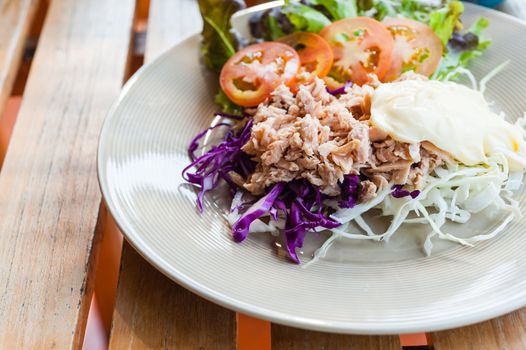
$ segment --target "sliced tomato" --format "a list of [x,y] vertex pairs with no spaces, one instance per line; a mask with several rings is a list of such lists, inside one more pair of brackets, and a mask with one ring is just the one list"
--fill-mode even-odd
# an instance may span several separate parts
[[371,18],[365,17],[356,17],[341,20],[333,23],[322,30],[320,34],[329,44],[333,50],[334,58],[333,66],[326,80],[331,88],[335,88],[343,85],[346,81],[350,80],[354,83],[360,85],[367,83],[370,79],[368,74],[373,73],[381,79],[388,70],[391,64],[391,60],[394,43],[390,33],[383,24]]
[[221,87],[227,96],[238,105],[248,107],[257,105],[265,100],[276,87],[282,83],[290,86],[299,70],[300,64],[300,59],[296,51],[291,47],[283,43],[273,42],[265,42],[248,46],[240,50],[227,61],[223,67],[220,76],[220,83]]
[[443,51],[441,42],[439,38],[429,26],[417,21],[405,18],[389,18],[383,22],[393,36],[394,42],[394,48],[391,66],[389,70],[384,77],[383,81],[391,81],[397,78],[405,71],[411,70],[423,75],[430,76],[435,72],[439,65],[442,57]]
[[301,67],[296,80],[296,84],[307,84],[313,82],[316,76],[322,78],[329,72],[333,62],[333,55],[332,50],[328,43],[320,36],[316,34],[308,32],[297,32],[281,38],[277,41],[282,42],[292,47],[297,51],[300,58]]

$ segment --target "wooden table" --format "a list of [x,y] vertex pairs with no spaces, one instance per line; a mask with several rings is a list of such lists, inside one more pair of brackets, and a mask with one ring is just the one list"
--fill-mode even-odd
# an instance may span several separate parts
[[[0,160],[5,156],[0,175],[0,349],[77,349],[82,346],[87,318],[94,289],[100,290],[99,304],[110,332],[109,349],[175,348],[182,349],[397,349],[419,339],[394,336],[352,336],[306,331],[269,323],[234,313],[198,297],[164,277],[147,263],[127,244],[123,245],[116,299],[111,288],[118,272],[107,251],[111,245],[119,245],[119,236],[101,201],[96,175],[96,158],[97,140],[104,117],[126,79],[140,64],[141,32],[147,22],[145,62],[150,62],[161,53],[185,37],[198,31],[201,25],[195,0],[39,0],[0,0],[0,112],[13,101],[12,92],[24,92],[10,140],[10,117],[0,118]],[[431,334],[435,349],[526,349],[526,313],[524,309],[503,317],[468,327]],[[506,0],[503,10],[526,19],[526,2],[522,0]],[[30,47],[37,37],[38,43],[29,69],[28,57],[32,56]]]

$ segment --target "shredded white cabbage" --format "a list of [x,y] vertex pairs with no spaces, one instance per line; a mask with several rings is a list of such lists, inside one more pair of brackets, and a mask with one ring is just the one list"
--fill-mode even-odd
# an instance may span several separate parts
[[479,90],[478,87],[477,81],[475,77],[471,71],[466,68],[462,67],[458,67],[449,73],[448,73],[444,79],[444,81],[449,81],[450,79],[459,75],[465,75],[470,81],[472,85],[472,89],[477,90]]
[[483,95],[484,94],[486,89],[487,83],[492,79],[498,74],[503,71],[510,62],[511,61],[506,61],[500,65],[493,69],[493,70],[480,80],[480,91]]
[[[373,201],[358,205],[350,209],[341,209],[331,215],[345,226],[330,231],[336,236],[354,239],[370,239],[380,241],[387,241],[398,229],[401,225],[414,223],[429,224],[432,230],[427,236],[423,247],[426,254],[431,254],[433,244],[431,239],[435,237],[465,245],[470,246],[475,242],[492,238],[503,231],[504,227],[518,214],[518,202],[512,199],[507,194],[519,187],[521,182],[523,173],[515,172],[510,173],[506,158],[502,155],[496,155],[488,158],[487,164],[471,167],[460,165],[452,165],[438,169],[429,179],[426,186],[415,200],[408,198],[394,198],[390,196],[391,186],[379,193]],[[497,210],[503,210],[509,212],[502,224],[487,234],[466,238],[457,237],[454,233],[443,232],[442,228],[448,219],[455,222],[464,223],[470,219],[471,215],[479,212],[492,205]],[[384,216],[392,216],[392,221],[386,232],[374,233],[360,215],[373,208],[379,209]],[[345,231],[351,222],[355,222],[366,234],[352,234]],[[325,254],[334,240],[329,240],[316,252]],[[408,218],[411,213],[418,215],[418,217]]]

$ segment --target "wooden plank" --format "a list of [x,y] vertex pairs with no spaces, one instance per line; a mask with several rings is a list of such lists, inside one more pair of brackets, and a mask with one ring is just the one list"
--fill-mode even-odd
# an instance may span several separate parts
[[223,308],[198,297],[167,278],[150,265],[129,245],[125,243],[123,251],[122,265],[109,349],[222,349],[235,349],[235,314]]
[[387,350],[400,350],[400,342],[398,336],[370,336],[348,335],[343,335],[320,332],[309,331],[273,324],[272,327],[272,350],[308,350],[313,349],[336,350],[342,349],[361,350],[374,350],[378,349]]
[[165,51],[187,37],[198,32],[202,29],[202,21],[199,12],[196,0],[179,0],[175,1],[165,0],[151,0],[149,15],[145,57],[145,62],[150,62]]
[[105,115],[118,94],[125,75],[135,2],[131,0],[52,0],[36,53],[19,115],[0,176],[0,349],[61,349],[80,348],[92,291],[92,280],[88,274],[93,269],[97,240],[94,236],[101,198],[96,175],[96,155],[98,135]]
[[24,45],[30,29],[32,21],[38,7],[39,1],[35,0],[21,0],[19,1],[6,1],[0,2],[0,118],[12,89],[17,72],[21,61]]
[[500,318],[470,326],[447,331],[439,332],[433,334],[433,343],[436,350],[446,350],[450,349],[467,350],[522,349],[526,349],[526,308]]
[[[235,349],[235,313],[213,304],[186,290],[164,276],[137,254],[129,244],[125,243],[122,254],[120,277],[109,347],[111,349],[139,349],[143,348],[154,349],[167,348],[190,349]],[[201,21],[195,0],[151,0],[145,59],[149,62],[188,35],[198,32],[201,28]]]

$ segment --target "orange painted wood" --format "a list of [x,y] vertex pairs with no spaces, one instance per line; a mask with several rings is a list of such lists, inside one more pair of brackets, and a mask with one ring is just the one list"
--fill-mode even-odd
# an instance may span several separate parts
[[399,337],[401,345],[402,346],[422,346],[431,345],[431,338],[430,334],[424,333],[417,333],[413,334],[401,334]]
[[237,350],[271,350],[271,326],[270,322],[262,320],[243,314],[237,313],[236,317],[237,339]]
[[2,118],[3,113],[8,99],[11,93],[17,72],[22,60],[22,56],[25,43],[28,34],[39,3],[37,0],[22,0],[20,1],[13,0],[0,2],[0,130],[2,131],[0,135],[0,164],[2,156],[5,152],[8,139],[6,138],[10,133],[12,123],[10,119]]
[[[81,347],[93,285],[90,273],[93,268],[98,240],[95,234],[101,198],[96,175],[96,154],[98,137],[104,116],[119,92],[125,74],[135,2],[131,0],[53,0],[50,6],[26,87],[23,100],[0,176],[0,349],[68,349]],[[2,1],[13,6],[24,1]]]

